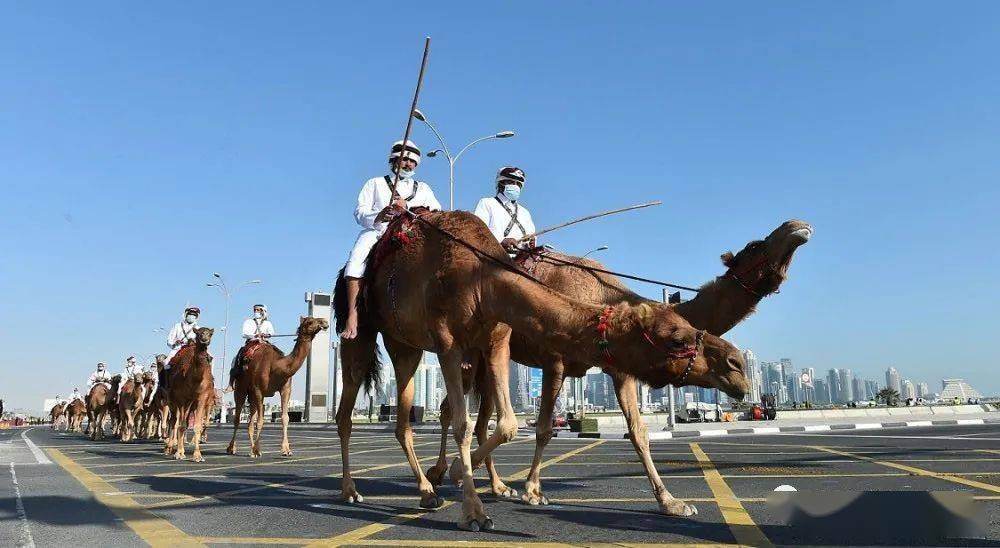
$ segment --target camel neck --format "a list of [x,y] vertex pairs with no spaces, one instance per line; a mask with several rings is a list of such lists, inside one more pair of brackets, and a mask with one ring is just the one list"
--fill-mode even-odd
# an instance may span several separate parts
[[675,310],[696,328],[703,329],[714,335],[721,336],[755,311],[756,305],[762,298],[752,294],[731,279],[720,277],[701,288],[696,297],[675,306]]
[[497,320],[508,324],[518,334],[565,359],[623,371],[641,377],[643,372],[631,370],[639,364],[651,362],[644,354],[652,348],[642,340],[642,330],[634,320],[630,305],[615,306],[613,328],[607,332],[608,348],[613,357],[613,363],[607,363],[606,355],[598,344],[598,327],[599,319],[606,306],[573,301],[562,294],[511,273],[504,272],[498,278],[502,281],[494,288],[498,293],[492,301],[503,307],[493,311]]
[[296,339],[295,344],[289,356],[293,368],[297,371],[301,366],[308,354],[311,346],[312,339],[303,334],[299,334]]

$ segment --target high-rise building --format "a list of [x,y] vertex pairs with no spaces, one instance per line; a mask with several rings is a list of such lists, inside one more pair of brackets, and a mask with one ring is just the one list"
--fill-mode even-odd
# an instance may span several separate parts
[[532,409],[532,401],[530,397],[530,369],[525,365],[511,361],[509,368],[509,387],[511,394],[511,401],[513,409],[517,412],[527,411]]
[[747,394],[746,400],[750,402],[760,402],[763,384],[761,365],[757,357],[752,350],[747,349],[742,352],[746,368],[745,371],[749,386],[749,390]]
[[845,368],[839,370],[840,390],[840,401],[846,403],[855,400],[853,388],[853,375],[852,370]]
[[930,397],[930,394],[928,384],[925,382],[920,382],[916,384],[917,398],[926,398]]
[[829,388],[829,383],[823,379],[814,379],[814,385],[815,397],[814,402],[818,404],[828,404],[832,403]]
[[880,390],[880,387],[878,381],[874,379],[865,379],[865,387],[866,399],[871,400],[875,400],[877,394]]
[[865,400],[869,399],[866,395],[865,384],[863,379],[859,377],[854,377],[852,383],[852,389],[855,400]]
[[912,381],[907,379],[902,382],[902,386],[901,397],[903,399],[916,398],[916,390],[914,385]]
[[800,376],[799,374],[802,393],[801,397],[802,401],[816,402],[816,397],[815,384],[816,380],[815,375],[815,369],[811,367],[803,368]]
[[886,387],[896,391],[898,393],[902,394],[902,388],[901,377],[896,369],[890,366],[887,370],[885,375],[886,379]]
[[789,370],[786,370],[785,377],[785,385],[787,396],[790,402],[796,402],[800,403],[803,401],[801,380],[799,375]]
[[610,376],[602,372],[600,373],[587,375],[587,401],[595,406],[602,407],[608,410],[614,410],[617,406],[617,398],[613,386],[613,382]]
[[830,403],[839,403],[843,401],[839,370],[834,368],[828,371],[827,380],[830,396]]
[[438,385],[438,379],[441,377],[440,368],[436,354],[429,352],[424,352],[421,361],[418,366],[414,376],[414,406],[424,406],[426,412],[438,411],[440,404]]

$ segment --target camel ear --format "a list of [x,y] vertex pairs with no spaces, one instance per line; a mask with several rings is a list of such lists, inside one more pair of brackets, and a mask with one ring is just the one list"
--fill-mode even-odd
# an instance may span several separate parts
[[731,251],[727,251],[721,255],[721,259],[724,266],[729,267],[733,266],[734,255]]
[[642,328],[649,331],[653,326],[654,322],[654,311],[647,303],[641,303],[635,308],[636,318]]
[[304,323],[308,318],[307,316],[300,316],[300,323]]

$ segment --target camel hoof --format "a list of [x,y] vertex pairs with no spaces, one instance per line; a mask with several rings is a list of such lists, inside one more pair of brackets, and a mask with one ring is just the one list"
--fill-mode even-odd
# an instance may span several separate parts
[[473,519],[466,523],[459,523],[459,528],[472,532],[489,531],[494,529],[495,525],[493,521],[490,517],[486,516],[481,519],[482,520]]
[[283,451],[282,450],[281,455],[287,457],[293,456],[293,454],[291,450],[286,450],[288,451]]
[[433,486],[437,487],[442,485],[444,474],[446,470],[442,467],[435,465],[427,470],[426,476],[428,480]]
[[234,445],[230,444],[227,448],[226,452],[231,455],[236,455],[236,449]]
[[699,514],[697,508],[693,505],[687,504],[677,499],[675,499],[661,505],[661,510],[665,515],[687,517]]
[[344,501],[348,504],[363,503],[363,496],[358,493],[353,494],[344,496]]
[[435,510],[441,507],[444,503],[444,499],[440,497],[435,494],[431,494],[422,497],[419,505],[421,508]]
[[515,499],[518,497],[518,493],[516,490],[509,487],[505,485],[502,485],[498,488],[494,488],[493,493],[496,497],[510,499]]
[[521,498],[524,502],[530,505],[548,505],[550,501],[544,495],[538,494],[533,494],[525,493]]
[[194,455],[196,456],[192,456],[191,461],[194,462],[203,462],[206,460],[200,455]]

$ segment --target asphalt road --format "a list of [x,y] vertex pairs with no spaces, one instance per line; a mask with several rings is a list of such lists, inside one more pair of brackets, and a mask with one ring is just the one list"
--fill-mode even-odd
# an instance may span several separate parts
[[[295,429],[292,434],[293,457],[279,456],[279,430],[266,428],[261,460],[246,457],[245,431],[239,435],[241,455],[224,454],[229,431],[212,428],[203,464],[163,458],[160,443],[90,442],[81,435],[34,427],[25,436],[38,447],[33,451],[20,428],[0,432],[0,546],[162,545],[203,544],[373,546],[600,545],[797,545],[918,544],[1000,546],[1000,425],[986,425],[750,436],[653,442],[654,459],[670,492],[698,506],[699,515],[686,519],[661,516],[637,458],[628,441],[556,438],[549,444],[542,476],[550,506],[538,506],[482,495],[496,530],[472,534],[457,529],[460,490],[448,484],[438,490],[448,504],[435,512],[420,511],[414,481],[394,437],[384,432],[355,432],[351,464],[365,503],[347,506],[339,499],[341,460],[335,431]],[[534,440],[525,433],[496,452],[499,469],[519,493],[533,454]],[[979,514],[984,529],[970,536],[942,539],[923,536],[937,514],[948,516],[971,511]],[[781,484],[796,488],[795,497],[809,496],[836,508],[793,517],[770,497]],[[438,434],[420,434],[415,441],[425,471],[436,456]],[[964,497],[971,509],[931,501],[926,492],[955,492]]]

